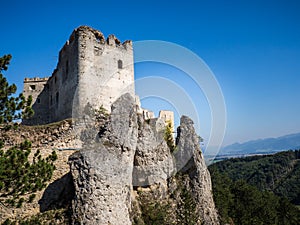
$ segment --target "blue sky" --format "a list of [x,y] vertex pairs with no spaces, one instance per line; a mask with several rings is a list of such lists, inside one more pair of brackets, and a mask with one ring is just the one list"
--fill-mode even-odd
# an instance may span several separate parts
[[[10,68],[5,74],[11,82],[16,83],[21,92],[23,77],[40,76],[50,76],[56,65],[58,53],[74,28],[80,25],[88,25],[100,30],[106,35],[113,33],[121,40],[131,39],[135,41],[144,40],[161,40],[175,43],[191,50],[203,59],[213,72],[219,83],[224,95],[227,109],[227,126],[224,145],[259,138],[274,137],[296,132],[300,132],[300,106],[299,102],[300,94],[300,1],[190,1],[106,1],[56,1],[18,1],[0,1],[2,19],[0,41],[0,55],[11,53],[13,57]],[[180,80],[180,72],[162,65],[147,64],[136,66],[136,78],[155,74],[164,76],[182,84],[197,104],[200,120],[200,135],[208,140],[210,132],[210,114],[208,105],[201,91],[196,89],[191,83]],[[144,104],[148,107],[152,105],[155,111],[160,104],[152,104],[157,100],[144,99]]]

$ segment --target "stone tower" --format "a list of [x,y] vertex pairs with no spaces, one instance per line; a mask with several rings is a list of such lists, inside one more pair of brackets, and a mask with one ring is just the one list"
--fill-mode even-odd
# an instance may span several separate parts
[[46,122],[44,121],[49,121],[49,93],[48,82],[48,78],[25,78],[24,81],[24,85],[23,92],[24,96],[29,97],[27,96],[31,95],[33,99],[33,106],[35,113],[34,117],[32,119],[28,120],[22,120],[28,124],[43,124]]
[[24,124],[44,124],[62,120],[73,116],[74,108],[80,112],[88,103],[97,109],[101,105],[109,111],[112,103],[124,93],[129,93],[135,97],[134,84],[133,54],[132,41],[126,41],[122,43],[113,35],[109,35],[107,40],[101,32],[86,26],[81,26],[74,30],[69,39],[60,51],[57,66],[50,78],[32,78],[34,79],[25,78],[23,92],[25,96],[33,95],[33,107],[35,114],[33,118],[23,121]]

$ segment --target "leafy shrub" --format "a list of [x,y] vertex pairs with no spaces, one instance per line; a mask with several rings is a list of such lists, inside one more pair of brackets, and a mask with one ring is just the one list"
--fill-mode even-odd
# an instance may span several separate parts
[[167,124],[165,129],[164,138],[171,152],[173,152],[175,149],[175,142],[173,136],[173,127],[171,121],[167,121]]

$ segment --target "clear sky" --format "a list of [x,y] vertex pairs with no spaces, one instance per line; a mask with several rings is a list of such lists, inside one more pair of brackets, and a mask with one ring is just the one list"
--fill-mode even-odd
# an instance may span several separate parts
[[[59,51],[71,33],[73,29],[81,25],[88,25],[100,30],[106,35],[113,33],[121,40],[131,39],[135,41],[144,40],[161,40],[171,42],[186,47],[201,57],[213,72],[223,92],[227,109],[227,126],[224,145],[259,138],[274,137],[292,133],[300,132],[300,25],[300,1],[275,0],[271,1],[254,0],[250,1],[203,1],[199,0],[173,1],[110,1],[106,0],[88,1],[60,1],[56,0],[46,1],[22,1],[11,0],[0,2],[2,19],[0,41],[0,55],[11,53],[13,57],[10,68],[5,74],[11,82],[16,83],[21,92],[23,77],[44,76],[50,76],[56,65]],[[146,63],[145,65],[136,65],[136,78],[152,75],[164,76],[182,84],[183,89],[187,89],[196,104],[200,119],[200,135],[208,140],[210,132],[210,114],[208,105],[200,91],[191,82],[184,85],[184,81],[179,79],[181,72],[163,65]],[[148,107],[159,108],[160,103],[152,104],[156,100],[144,99],[143,104]]]

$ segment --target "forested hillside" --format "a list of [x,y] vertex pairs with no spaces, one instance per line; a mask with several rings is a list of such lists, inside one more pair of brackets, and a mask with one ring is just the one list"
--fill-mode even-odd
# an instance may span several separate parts
[[300,150],[295,151],[290,151],[282,152],[272,155],[247,157],[231,159],[212,164],[209,168],[212,178],[214,196],[215,202],[223,223],[233,222],[235,224],[300,224],[300,210],[294,205],[299,205],[300,201]]

